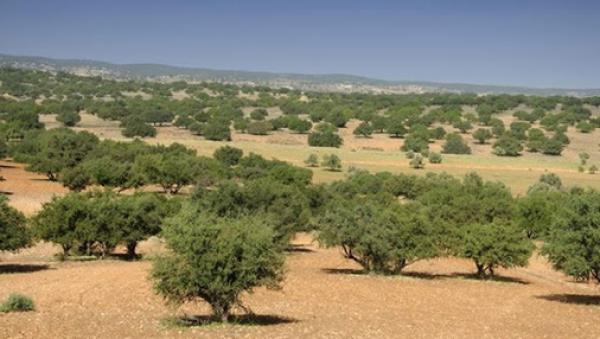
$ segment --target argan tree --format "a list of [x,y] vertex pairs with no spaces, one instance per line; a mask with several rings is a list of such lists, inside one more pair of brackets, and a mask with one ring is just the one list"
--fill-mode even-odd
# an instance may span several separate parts
[[26,225],[26,219],[24,215],[14,208],[8,205],[6,197],[0,195],[0,251],[14,251],[29,245],[31,241],[31,234]]
[[493,276],[497,267],[508,268],[526,266],[534,248],[533,244],[523,233],[520,229],[508,223],[498,221],[490,224],[472,224],[464,226],[460,230],[460,244],[456,255],[473,260],[477,269],[477,275],[482,278],[489,276]]
[[554,267],[577,279],[588,279],[593,278],[600,282],[600,226],[600,193],[593,191],[589,191],[577,194],[571,194],[566,201],[562,201],[563,207],[560,211],[558,217],[554,219],[550,232],[542,249],[542,253],[546,255]]
[[186,205],[178,215],[168,221],[162,233],[171,252],[154,260],[151,276],[156,292],[172,302],[179,303],[201,299],[209,304],[216,319],[223,322],[228,322],[233,307],[240,303],[241,292],[249,292],[260,286],[276,288],[282,279],[284,259],[283,248],[274,241],[274,233],[261,217],[246,217],[231,219],[219,218],[214,216],[198,214],[193,208]]

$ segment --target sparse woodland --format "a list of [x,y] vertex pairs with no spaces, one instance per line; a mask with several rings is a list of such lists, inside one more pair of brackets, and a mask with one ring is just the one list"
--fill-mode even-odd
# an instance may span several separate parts
[[[218,148],[213,157],[201,156],[183,144],[153,145],[139,138],[152,138],[160,125],[173,124],[209,140],[231,140],[231,129],[260,136],[281,129],[307,135],[310,146],[339,147],[342,141],[337,132],[352,118],[362,121],[353,134],[364,140],[381,133],[404,140],[403,151],[413,153],[414,168],[423,168],[425,158],[432,164],[442,163],[442,155],[428,150],[432,140],[444,140],[442,154],[471,154],[471,146],[464,135],[471,133],[479,144],[491,143],[495,156],[516,156],[529,151],[557,157],[570,143],[565,131],[570,126],[585,134],[600,126],[600,121],[588,108],[600,106],[600,97],[589,98],[454,94],[391,95],[306,93],[291,90],[206,83],[201,84],[112,81],[99,78],[1,68],[0,132],[3,155],[26,164],[29,171],[41,173],[72,191],[45,204],[40,212],[29,219],[0,199],[0,250],[15,251],[42,239],[62,246],[61,259],[77,256],[109,257],[117,246],[125,246],[128,259],[137,260],[136,244],[154,235],[164,238],[170,251],[156,259],[150,275],[157,293],[176,303],[201,299],[207,302],[218,320],[228,321],[233,306],[240,304],[240,294],[260,286],[277,288],[284,278],[285,251],[295,232],[313,232],[322,246],[340,248],[342,255],[367,271],[384,275],[401,274],[406,267],[418,261],[443,256],[471,259],[476,276],[483,279],[493,277],[499,268],[524,267],[537,246],[555,268],[579,280],[600,280],[600,193],[583,187],[566,187],[557,175],[547,174],[531,186],[527,194],[515,197],[504,183],[482,179],[475,171],[459,178],[446,174],[411,174],[373,173],[353,168],[344,179],[322,184],[313,183],[313,170],[246,152],[232,145]],[[104,119],[120,121],[125,137],[141,137],[131,141],[102,140],[92,133],[73,131],[83,110]],[[327,153],[320,164],[318,156],[311,154],[306,165],[340,172],[344,159]],[[39,114],[56,114],[63,127],[46,130],[39,120]],[[514,109],[515,122],[506,125],[496,116]],[[268,108],[279,107],[283,115],[270,118]],[[186,98],[175,100],[172,95],[185,90]],[[244,98],[238,93],[257,94],[256,100]],[[254,108],[247,117],[242,110],[245,106]],[[474,107],[475,113],[464,112],[465,106]]]

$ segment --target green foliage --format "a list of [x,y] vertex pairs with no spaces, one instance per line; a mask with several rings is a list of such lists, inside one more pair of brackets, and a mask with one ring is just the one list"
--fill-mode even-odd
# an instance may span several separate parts
[[442,163],[442,155],[438,153],[434,152],[430,152],[428,158],[429,162],[433,164],[438,164]]
[[508,268],[526,266],[534,247],[530,240],[524,237],[520,229],[508,223],[496,222],[488,224],[472,224],[464,226],[460,231],[461,243],[456,254],[459,256],[473,260],[476,266],[478,276],[483,277],[490,275],[494,275],[494,270],[498,267]]
[[388,118],[387,119],[387,125],[385,129],[387,133],[395,137],[402,137],[407,131],[405,125],[404,119],[400,116],[395,115]]
[[118,243],[125,245],[130,258],[136,257],[135,250],[138,242],[159,233],[162,220],[175,209],[175,202],[168,202],[164,197],[151,193],[139,193],[129,196],[120,196],[109,191],[104,192],[78,193],[71,193],[60,198],[54,197],[52,201],[43,205],[43,209],[32,219],[34,233],[38,238],[58,244],[62,247],[64,256],[68,256],[72,249],[83,249],[87,254],[91,254],[93,249],[98,249],[104,258]]
[[221,321],[227,322],[233,305],[239,304],[241,292],[250,292],[257,287],[264,286],[276,288],[282,279],[284,259],[283,248],[274,241],[274,234],[262,217],[247,217],[232,219],[226,219],[200,214],[188,206],[183,208],[181,212],[167,222],[163,234],[171,253],[156,259],[153,264],[151,275],[156,292],[172,302],[179,303],[202,299],[210,305],[214,316]]
[[527,137],[527,130],[531,129],[531,124],[527,122],[521,121],[515,121],[517,122],[512,122],[510,125],[510,131],[511,135],[520,140],[525,140]]
[[354,129],[353,134],[358,136],[369,137],[373,134],[373,128],[369,122],[362,122]]
[[81,117],[79,113],[75,111],[64,111],[57,115],[56,120],[62,123],[66,126],[70,127],[74,126],[79,122],[81,121]]
[[319,162],[318,155],[313,153],[312,152],[304,162],[308,167],[317,167],[319,166]]
[[508,134],[503,134],[493,145],[493,153],[499,156],[517,156],[521,155],[523,148],[520,141],[516,138]]
[[565,197],[564,194],[556,190],[535,190],[523,197],[516,199],[517,219],[517,224],[526,234],[530,239],[539,238],[543,238],[548,235],[551,229],[550,227],[556,218],[556,214],[561,208],[562,201]]
[[308,142],[309,146],[318,147],[339,147],[343,144],[343,139],[337,134],[333,132],[318,132],[316,131],[309,134],[308,138]]
[[15,156],[15,160],[29,163],[27,170],[41,173],[45,173],[50,180],[58,180],[58,175],[63,169],[75,167],[98,145],[99,141],[95,135],[87,132],[81,132],[77,133],[69,129],[63,128],[57,128],[40,133],[28,140],[31,146],[29,150],[17,149]]
[[262,121],[263,120],[268,116],[268,112],[264,109],[260,108],[252,111],[250,114],[251,119],[258,121]]
[[473,138],[475,138],[481,144],[485,144],[488,140],[492,138],[493,136],[489,129],[479,128],[473,134]]
[[411,133],[406,136],[402,145],[401,150],[406,151],[412,151],[418,153],[422,153],[426,152],[429,148],[429,140],[421,135]]
[[27,246],[31,243],[31,235],[26,223],[26,219],[24,215],[14,208],[8,205],[8,200],[5,196],[0,196],[0,251],[14,251]]
[[595,126],[590,123],[586,121],[580,121],[576,126],[577,129],[582,133],[591,133],[595,128]]
[[287,127],[291,130],[301,134],[303,134],[307,132],[312,128],[312,124],[310,121],[294,117],[288,122]]
[[205,125],[203,129],[203,133],[204,137],[208,140],[219,141],[231,141],[231,133],[230,129],[229,122],[222,120],[218,119],[216,120],[210,121]]
[[472,123],[467,120],[458,120],[460,121],[456,121],[453,125],[453,127],[458,129],[460,132],[461,133],[467,133],[471,128],[472,130]]
[[268,121],[253,121],[255,122],[250,122],[247,127],[246,131],[248,134],[257,135],[267,135],[271,130],[272,132],[273,128],[272,124]]
[[425,167],[423,156],[419,153],[414,154],[414,155],[409,163],[410,167],[416,169],[424,169]]
[[551,139],[546,139],[544,143],[542,145],[542,153],[548,155],[559,155],[563,152],[564,145],[561,141],[555,138],[549,138]]
[[214,158],[223,164],[227,166],[234,166],[238,164],[243,155],[243,151],[241,149],[225,145],[227,146],[218,147],[213,154]]
[[123,128],[122,132],[123,136],[131,138],[136,137],[155,137],[157,132],[155,128],[145,123],[143,119],[137,117],[133,117],[122,121],[121,126]]
[[447,154],[471,154],[471,149],[466,143],[460,134],[452,133],[446,135],[446,141],[442,147],[442,153]]
[[551,231],[542,249],[542,253],[546,255],[554,268],[578,279],[587,279],[594,278],[600,282],[600,244],[600,193],[593,191],[572,194],[561,202],[563,207],[560,211],[558,217],[554,219]]
[[24,312],[31,311],[35,310],[35,304],[33,300],[29,297],[18,293],[11,293],[8,297],[0,306],[0,312],[6,313],[11,312]]
[[435,244],[431,224],[427,222],[421,209],[414,205],[405,205],[393,204],[387,199],[382,199],[388,202],[379,202],[375,199],[356,199],[336,199],[329,203],[324,212],[317,222],[319,231],[318,238],[321,244],[328,247],[339,246],[343,249],[345,257],[353,260],[360,264],[365,270],[377,273],[392,274],[401,272],[406,266],[419,260],[435,256],[438,252]]
[[594,174],[598,171],[598,167],[595,165],[593,165],[588,168],[588,173],[590,174]]
[[321,165],[330,171],[341,171],[342,166],[342,162],[340,158],[336,155],[334,154],[330,154],[328,155],[324,155],[322,160]]
[[203,171],[203,163],[209,162],[213,159],[200,158],[193,154],[177,151],[172,151],[159,154],[142,155],[136,158],[134,166],[134,171],[138,174],[141,181],[146,184],[156,184],[161,186],[165,192],[176,194],[185,186],[195,183]]

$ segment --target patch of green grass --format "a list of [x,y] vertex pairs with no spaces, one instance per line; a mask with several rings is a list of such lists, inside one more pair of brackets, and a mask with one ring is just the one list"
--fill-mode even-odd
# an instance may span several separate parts
[[10,312],[21,312],[32,311],[35,309],[35,305],[33,301],[30,297],[18,293],[14,293],[9,295],[9,296],[0,306],[0,311],[5,313]]

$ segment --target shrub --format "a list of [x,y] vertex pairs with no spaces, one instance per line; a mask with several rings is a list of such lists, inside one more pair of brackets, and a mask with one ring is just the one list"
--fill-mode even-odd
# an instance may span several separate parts
[[429,141],[424,137],[420,135],[410,133],[412,134],[407,135],[401,148],[404,151],[411,151],[419,153],[422,153],[428,150],[429,146]]
[[229,123],[228,121],[214,120],[204,125],[203,129],[203,133],[204,137],[208,140],[219,141],[231,141],[231,133]]
[[509,224],[504,224],[500,222],[488,224],[472,224],[463,227],[460,232],[461,242],[457,255],[471,259],[475,262],[478,277],[484,277],[488,275],[494,275],[494,271],[496,267],[502,267],[507,268],[525,266],[532,253],[534,247],[530,240],[524,237],[520,229]]
[[531,124],[527,122],[521,121],[515,121],[517,122],[512,122],[510,125],[510,131],[512,135],[516,138],[520,140],[524,140],[528,137],[527,136],[526,134],[527,130],[531,128]]
[[430,134],[431,138],[438,140],[442,140],[445,137],[446,133],[445,129],[442,127],[437,127],[437,128],[430,130]]
[[586,121],[582,121],[577,124],[576,127],[581,133],[588,133],[592,132],[595,128],[595,126],[590,123]]
[[472,123],[467,120],[462,120],[455,122],[453,125],[453,127],[458,129],[462,134],[467,133],[468,130],[472,129]]
[[324,155],[323,158],[321,165],[331,171],[340,171],[342,167],[342,163],[340,158],[336,155],[335,154],[331,154],[329,155]]
[[593,165],[588,168],[588,173],[590,174],[594,174],[598,171],[598,167],[595,165]]
[[268,121],[256,121],[249,123],[247,127],[247,132],[248,134],[257,135],[267,135],[273,128],[272,124]]
[[373,128],[370,123],[366,122],[361,122],[355,129],[353,132],[354,135],[366,137],[370,137],[373,133]]
[[548,155],[560,155],[562,152],[564,147],[563,143],[555,138],[551,138],[546,140],[545,141],[542,145],[542,153]]
[[523,147],[520,141],[512,136],[505,134],[498,139],[493,145],[493,153],[500,156],[517,156],[521,154]]
[[75,111],[72,111],[68,110],[70,111],[65,111],[60,113],[56,118],[56,120],[62,123],[66,126],[71,127],[75,126],[77,123],[81,121],[81,117],[79,113]]
[[407,159],[413,159],[415,155],[415,154],[416,153],[411,150],[407,151],[405,154]]
[[287,127],[291,130],[301,134],[303,134],[307,132],[312,128],[312,124],[310,121],[302,119],[295,117],[295,119],[293,118],[288,122],[288,126]]
[[338,147],[342,145],[343,141],[341,137],[337,134],[332,132],[311,132],[308,137],[308,142],[309,146],[318,147]]
[[259,108],[254,110],[250,113],[251,120],[252,119],[257,121],[261,121],[263,120],[268,116],[268,112],[264,109],[263,108]]
[[446,135],[446,141],[442,147],[442,153],[447,154],[471,154],[471,148],[466,144],[461,135],[454,133]]
[[16,293],[12,293],[0,306],[0,312],[22,312],[31,311],[35,310],[35,305],[33,301],[30,297],[20,294]]
[[133,117],[125,120],[121,123],[122,131],[122,135],[129,138],[138,137],[155,137],[157,132],[155,128],[151,126],[146,123],[140,118]]
[[581,165],[586,165],[588,159],[589,161],[590,157],[589,153],[585,152],[582,152],[577,155],[579,156],[581,163]]
[[491,139],[493,135],[492,134],[489,129],[479,128],[473,134],[473,138],[475,138],[480,144],[484,144],[488,141],[487,140]]
[[416,153],[409,163],[410,167],[416,169],[424,169],[425,167],[425,165],[422,154]]
[[309,156],[304,162],[308,167],[317,167],[319,166],[319,162],[317,154],[312,153]]
[[243,155],[243,151],[241,149],[225,145],[227,146],[218,147],[213,154],[214,158],[223,164],[227,166],[234,166],[238,164]]
[[172,302],[179,303],[201,299],[209,304],[215,317],[222,322],[228,322],[232,307],[239,303],[240,293],[252,291],[255,287],[264,286],[275,288],[282,279],[284,259],[283,248],[274,241],[274,233],[261,217],[245,217],[233,219],[227,219],[199,214],[187,205],[177,216],[168,221],[164,229],[163,234],[171,254],[158,257],[153,264],[151,275],[156,292]]
[[433,164],[438,164],[442,162],[442,155],[438,153],[434,152],[430,152],[428,158],[429,162]]

